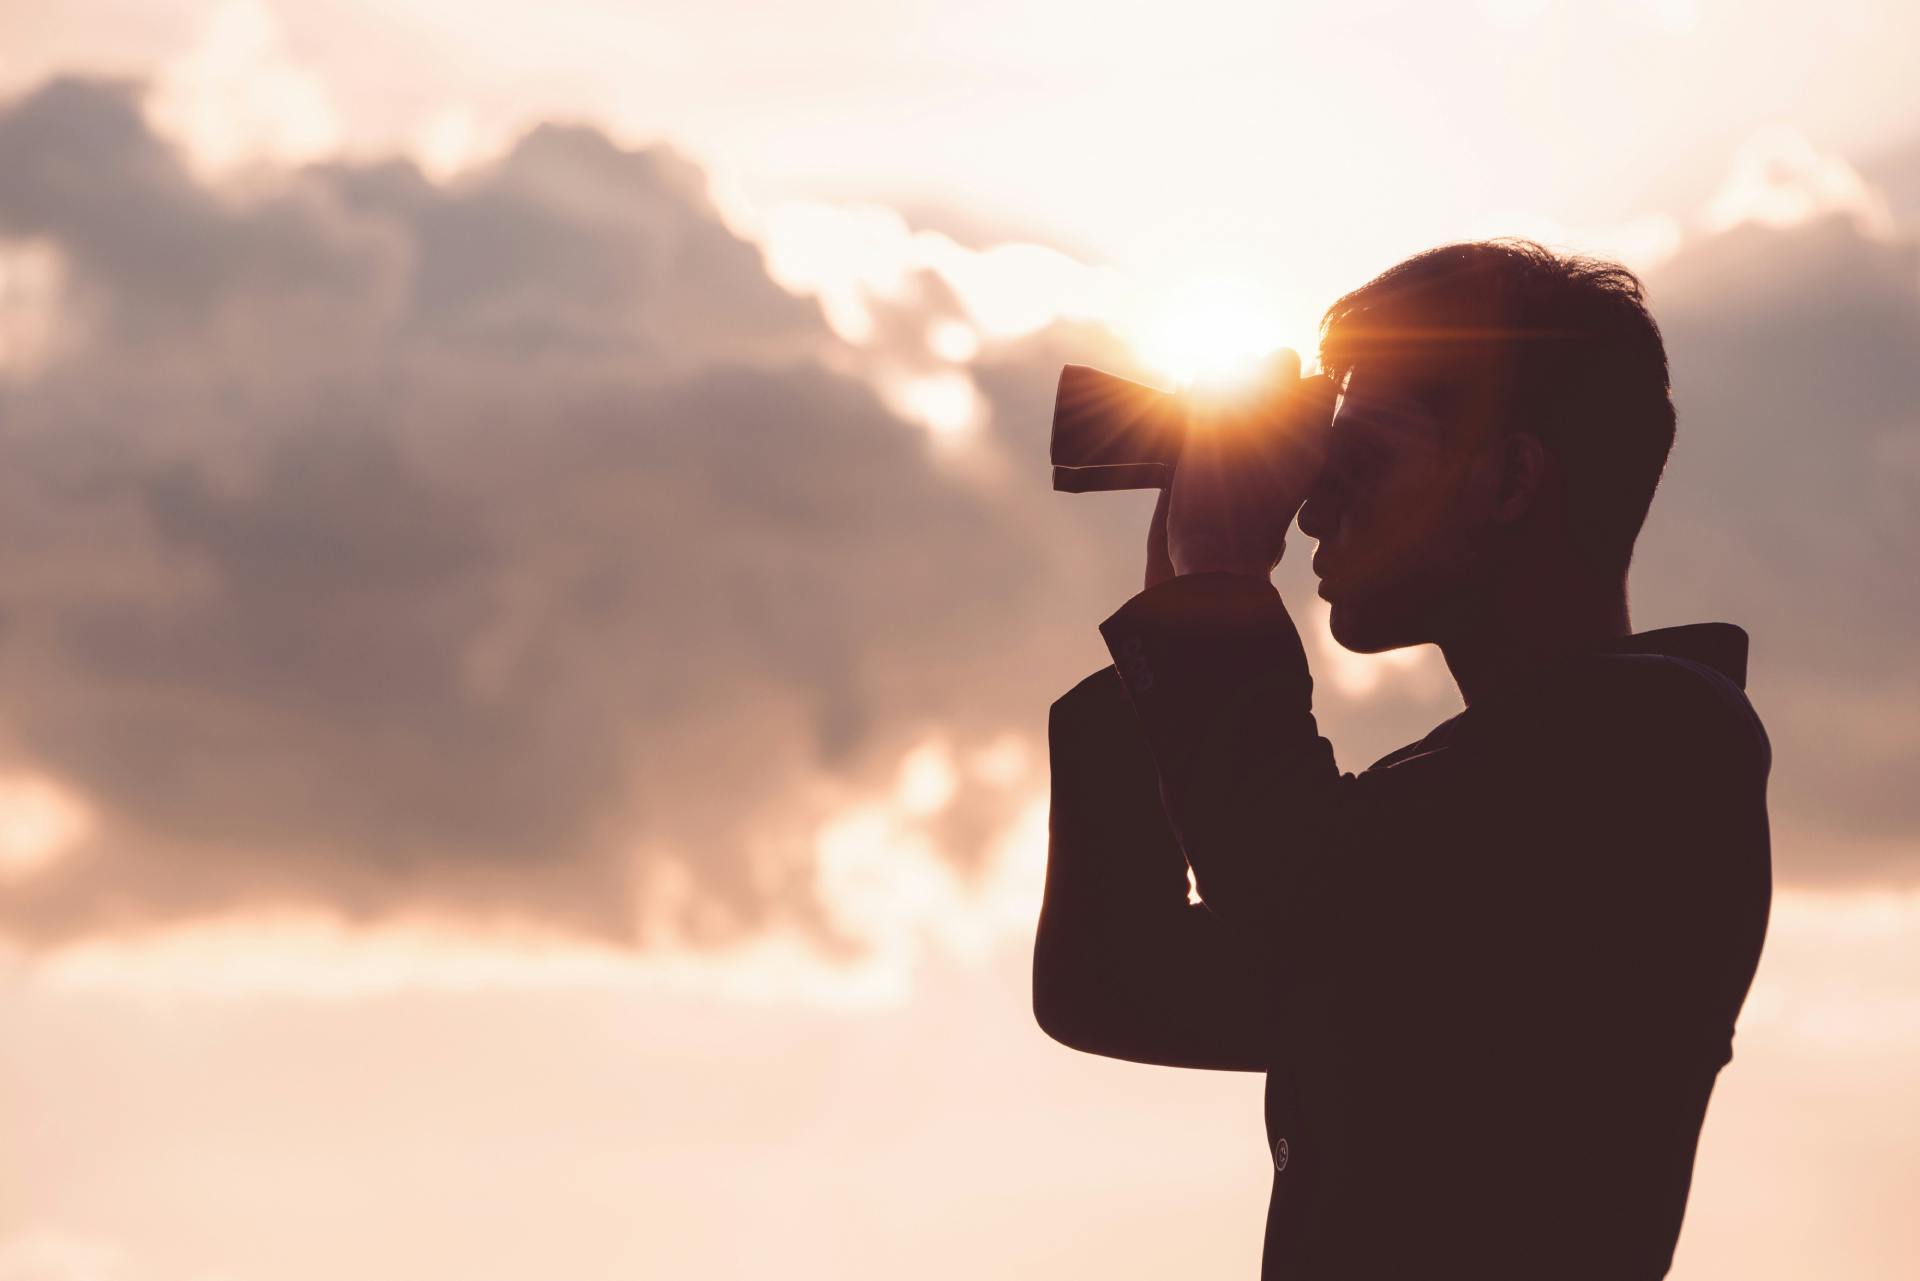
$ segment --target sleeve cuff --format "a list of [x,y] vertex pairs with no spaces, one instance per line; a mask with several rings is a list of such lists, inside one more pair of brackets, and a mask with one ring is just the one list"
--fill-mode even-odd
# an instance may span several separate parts
[[1237,703],[1243,692],[1258,685],[1263,701],[1310,715],[1311,681],[1299,636],[1274,587],[1264,576],[1206,573],[1178,576],[1136,595],[1099,625],[1120,677],[1148,735],[1165,781],[1175,781],[1218,718]]

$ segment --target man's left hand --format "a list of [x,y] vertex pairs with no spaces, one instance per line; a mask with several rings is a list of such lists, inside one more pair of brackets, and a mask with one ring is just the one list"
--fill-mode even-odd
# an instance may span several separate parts
[[1273,356],[1260,386],[1241,399],[1195,396],[1187,434],[1171,485],[1166,536],[1173,570],[1176,575],[1221,572],[1268,576],[1281,560],[1286,533],[1323,463],[1334,400],[1334,385],[1324,377],[1301,381],[1298,354],[1283,348]]

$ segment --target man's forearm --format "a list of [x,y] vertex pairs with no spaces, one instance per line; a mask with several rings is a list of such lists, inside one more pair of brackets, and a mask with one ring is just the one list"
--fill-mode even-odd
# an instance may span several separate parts
[[1176,1066],[1265,1070],[1271,1014],[1262,973],[1235,949],[1209,910],[1189,903],[1186,864],[1162,808],[1157,772],[1143,732],[1116,672],[1109,666],[1055,702],[1049,717],[1051,801],[1047,879],[1034,956],[1033,989],[1035,1014],[1048,1034],[1075,1048],[1119,1058]]
[[1165,811],[1190,863],[1202,898],[1233,925],[1263,934],[1278,927],[1292,895],[1289,885],[1323,853],[1315,848],[1340,780],[1329,745],[1320,737],[1311,710],[1311,681],[1299,636],[1272,585],[1262,577],[1220,573],[1181,576],[1136,595],[1100,625],[1156,763]]
[[1072,904],[1107,917],[1183,907],[1188,903],[1187,866],[1161,804],[1156,766],[1147,741],[1118,673],[1109,666],[1081,681],[1050,708],[1048,730],[1052,824],[1075,838],[1062,844],[1049,871],[1056,880],[1073,890]]

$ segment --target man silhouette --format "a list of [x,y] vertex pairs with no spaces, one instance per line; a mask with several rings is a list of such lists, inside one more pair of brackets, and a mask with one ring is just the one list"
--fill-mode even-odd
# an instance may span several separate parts
[[[1070,1047],[1144,1063],[1266,1072],[1266,1128],[1274,1170],[1262,1274],[1266,1278],[1655,1278],[1666,1274],[1681,1223],[1700,1126],[1758,960],[1770,902],[1766,735],[1743,694],[1747,636],[1724,622],[1632,632],[1625,593],[1629,557],[1675,434],[1664,347],[1637,280],[1623,268],[1508,240],[1442,247],[1407,260],[1334,304],[1322,323],[1323,393],[1291,363],[1255,429],[1195,429],[1154,515],[1145,588],[1100,625],[1114,660],[1051,707],[1052,840],[1034,963],[1033,1007],[1042,1028]],[[1303,647],[1269,579],[1296,510],[1339,643],[1360,653],[1435,643],[1461,689],[1465,710],[1357,775],[1341,773],[1315,724]]]

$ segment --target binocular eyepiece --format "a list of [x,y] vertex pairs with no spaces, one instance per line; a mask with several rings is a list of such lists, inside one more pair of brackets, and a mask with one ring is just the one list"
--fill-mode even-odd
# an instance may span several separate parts
[[[1169,392],[1087,366],[1065,365],[1059,379],[1052,423],[1050,453],[1054,490],[1073,493],[1163,487],[1169,484],[1197,407],[1194,393]],[[1252,390],[1240,400],[1253,406],[1273,392]],[[1326,380],[1318,374],[1299,379],[1302,385]]]

